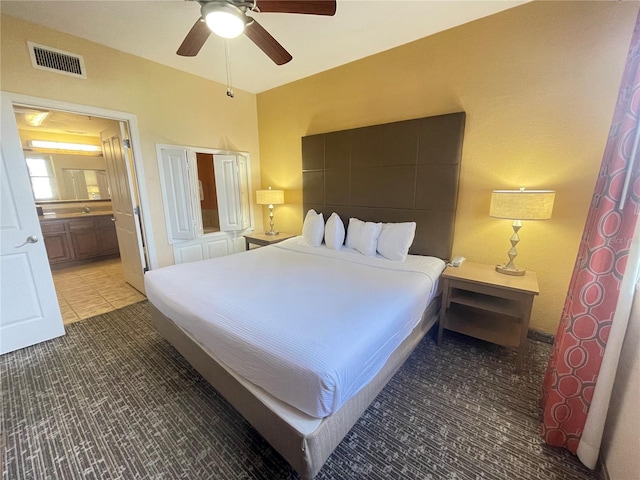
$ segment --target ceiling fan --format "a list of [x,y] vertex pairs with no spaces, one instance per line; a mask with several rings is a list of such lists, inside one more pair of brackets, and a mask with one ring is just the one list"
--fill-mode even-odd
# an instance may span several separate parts
[[279,66],[291,61],[292,57],[254,18],[247,15],[248,12],[263,13],[289,13],[333,16],[336,11],[336,0],[198,0],[201,6],[201,18],[196,21],[177,51],[178,56],[196,56],[212,32],[224,38],[234,38],[243,33]]

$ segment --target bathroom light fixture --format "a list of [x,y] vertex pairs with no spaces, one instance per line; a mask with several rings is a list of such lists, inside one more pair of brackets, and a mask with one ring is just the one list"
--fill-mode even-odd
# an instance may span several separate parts
[[241,9],[228,3],[208,2],[203,5],[201,9],[201,14],[210,30],[218,36],[229,39],[234,38],[243,33],[245,26],[245,17]]
[[34,111],[36,110],[24,114],[25,122],[29,125],[33,127],[39,127],[51,112],[47,111]]
[[39,127],[49,115],[51,111],[42,109],[31,107],[15,105],[13,110],[16,115],[20,114],[24,117],[24,122],[30,126],[35,127]]
[[269,210],[270,226],[270,230],[265,232],[266,235],[277,235],[280,233],[274,230],[273,216],[273,204],[284,204],[284,190],[272,190],[270,186],[268,190],[260,190],[256,191],[256,203],[260,205],[268,205]]
[[493,217],[515,220],[512,225],[514,232],[510,239],[512,247],[508,252],[509,261],[505,264],[496,266],[496,271],[507,275],[520,276],[525,275],[525,270],[518,269],[514,264],[514,260],[517,255],[516,246],[519,240],[518,232],[522,226],[521,220],[543,220],[551,218],[555,195],[555,191],[549,190],[526,190],[522,188],[518,190],[493,190],[491,198],[490,211],[489,215]]
[[57,150],[75,151],[88,152],[94,153],[103,151],[101,147],[97,145],[82,144],[61,142],[52,141],[36,140],[29,140],[28,145],[33,148]]

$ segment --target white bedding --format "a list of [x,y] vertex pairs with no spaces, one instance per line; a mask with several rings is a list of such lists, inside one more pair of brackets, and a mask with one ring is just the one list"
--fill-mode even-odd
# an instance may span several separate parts
[[412,331],[437,289],[437,280],[444,267],[444,261],[433,257],[409,256],[406,262],[393,262],[383,258],[367,257],[346,249],[340,251],[308,246],[300,236],[275,245],[216,259],[177,265],[146,272],[145,286],[148,298],[162,313],[170,318],[237,374],[261,387],[275,397],[311,416],[319,418],[332,414],[375,376],[395,349]]

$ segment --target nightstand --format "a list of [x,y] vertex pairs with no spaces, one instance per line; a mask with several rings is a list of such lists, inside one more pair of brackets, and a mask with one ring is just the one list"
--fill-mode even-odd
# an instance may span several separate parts
[[265,246],[275,244],[287,239],[297,236],[293,234],[285,233],[280,232],[279,234],[275,235],[267,235],[264,233],[256,233],[248,234],[244,235],[246,246],[246,250],[249,250],[251,244],[259,246]]
[[441,277],[443,285],[442,304],[439,321],[438,344],[441,345],[444,329],[450,330],[507,347],[514,347],[518,350],[516,370],[521,369],[526,347],[528,329],[534,296],[539,294],[537,275],[533,272],[527,271],[524,276],[508,276],[495,271],[495,266],[466,262],[459,267],[447,267]]

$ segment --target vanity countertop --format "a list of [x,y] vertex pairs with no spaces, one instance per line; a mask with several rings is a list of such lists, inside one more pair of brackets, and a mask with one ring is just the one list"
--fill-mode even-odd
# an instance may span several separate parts
[[48,213],[44,215],[38,217],[41,222],[45,222],[50,220],[65,219],[73,219],[78,218],[78,219],[94,217],[99,216],[112,216],[114,212],[110,211],[103,211],[97,210],[87,213],[82,212],[64,213]]

